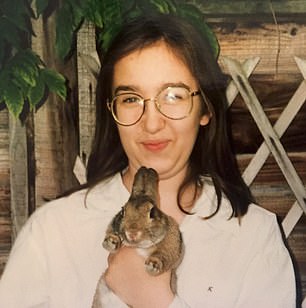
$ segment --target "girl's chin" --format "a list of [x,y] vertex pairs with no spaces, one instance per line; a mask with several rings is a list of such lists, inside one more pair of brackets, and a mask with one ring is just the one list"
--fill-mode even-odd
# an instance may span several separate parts
[[185,174],[184,169],[185,168],[177,168],[177,166],[164,166],[152,164],[147,164],[146,167],[155,169],[159,176],[159,180],[167,180],[178,176],[179,177],[184,177]]
[[152,168],[160,175],[161,175],[168,172],[166,171],[170,169],[165,166],[164,166],[155,162],[145,161],[138,163],[131,168],[131,166],[128,168],[132,171],[136,173],[136,172],[139,168],[143,166],[147,168]]

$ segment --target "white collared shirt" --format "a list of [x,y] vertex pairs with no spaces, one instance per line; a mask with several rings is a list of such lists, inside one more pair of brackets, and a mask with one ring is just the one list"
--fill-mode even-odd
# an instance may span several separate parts
[[[206,182],[202,194],[195,204],[194,210],[195,214],[186,216],[180,226],[185,247],[185,254],[182,262],[177,271],[178,281],[178,293],[170,307],[175,308],[185,307],[200,308],[206,307],[213,308],[286,308],[295,307],[295,279],[291,259],[282,239],[275,215],[255,205],[251,205],[247,214],[243,217],[240,226],[236,218],[228,219],[231,214],[231,207],[224,197],[219,213],[209,220],[202,219],[214,211],[216,204],[216,198],[213,186]],[[117,174],[113,178],[98,185],[89,193],[85,202],[85,191],[79,191],[67,197],[53,201],[37,210],[30,218],[16,240],[4,273],[0,281],[0,307],[11,308],[86,308],[91,306],[97,283],[101,275],[106,270],[108,252],[102,248],[102,242],[106,228],[110,221],[128,199],[129,194],[122,182],[121,175]],[[105,299],[108,303],[106,308],[127,307],[110,290]]]

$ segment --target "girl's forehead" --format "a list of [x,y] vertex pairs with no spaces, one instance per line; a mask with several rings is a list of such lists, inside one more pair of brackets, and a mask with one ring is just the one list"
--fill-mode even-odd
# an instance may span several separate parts
[[123,84],[134,85],[147,83],[151,85],[165,83],[177,83],[181,82],[193,87],[195,83],[195,79],[185,61],[183,61],[181,56],[170,47],[165,42],[161,41],[146,47],[134,51],[119,60],[114,66],[113,87]]

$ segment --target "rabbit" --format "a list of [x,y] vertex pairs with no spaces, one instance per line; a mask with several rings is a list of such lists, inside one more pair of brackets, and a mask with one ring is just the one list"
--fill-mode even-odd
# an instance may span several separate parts
[[[131,196],[127,202],[112,220],[107,229],[105,238],[103,242],[103,247],[112,253],[117,251],[123,245],[136,248],[139,254],[145,257],[144,265],[147,272],[152,275],[159,275],[171,269],[171,288],[174,293],[176,292],[176,276],[175,271],[182,259],[183,253],[183,245],[182,236],[179,229],[178,223],[171,217],[162,212],[158,207],[158,174],[153,168],[140,167],[137,172],[134,179]],[[94,308],[103,307],[97,304],[99,295],[95,294],[95,300],[96,306],[91,306]],[[99,284],[105,284],[101,278],[97,288],[97,293],[99,288]]]

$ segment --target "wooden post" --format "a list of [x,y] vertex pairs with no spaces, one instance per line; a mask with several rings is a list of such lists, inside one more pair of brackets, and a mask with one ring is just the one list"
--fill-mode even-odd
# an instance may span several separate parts
[[10,143],[9,144],[10,166],[11,200],[12,233],[12,239],[14,240],[28,216],[28,167],[27,150],[26,131],[25,126],[22,126],[19,120],[10,115],[9,120]]
[[79,154],[83,163],[86,165],[91,148],[95,125],[95,104],[96,76],[93,74],[91,65],[89,64],[91,59],[95,60],[94,56],[96,53],[95,30],[94,25],[86,22],[82,26],[77,35],[77,51],[78,55],[77,60],[77,66],[79,82],[78,88],[79,104]]

